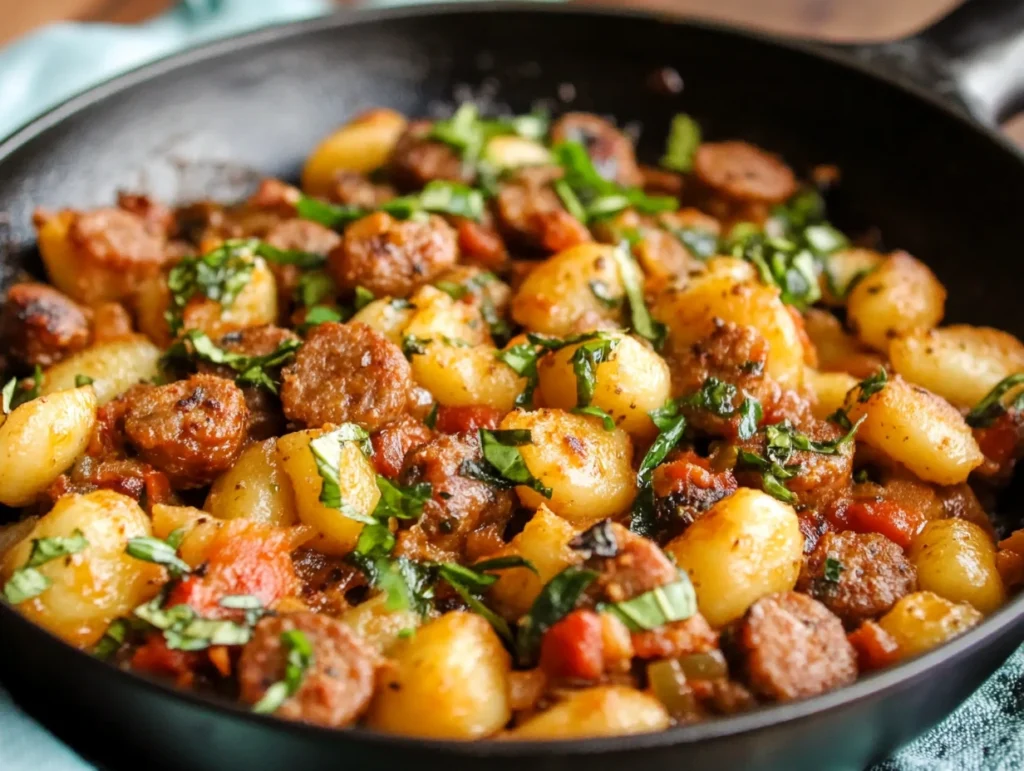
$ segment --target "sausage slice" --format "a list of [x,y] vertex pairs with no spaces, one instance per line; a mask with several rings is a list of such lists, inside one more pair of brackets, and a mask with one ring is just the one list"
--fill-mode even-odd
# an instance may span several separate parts
[[853,629],[862,622],[884,614],[901,598],[916,589],[916,570],[898,545],[880,533],[826,532],[806,561],[796,588],[816,598],[840,618],[848,628]]
[[698,178],[715,192],[738,201],[761,203],[781,203],[794,194],[797,189],[796,179],[791,169],[778,157],[745,142],[736,141],[701,144],[694,156],[694,170]]
[[766,596],[753,604],[740,623],[736,638],[749,684],[760,696],[780,701],[787,701],[819,694],[853,682],[857,676],[856,652],[848,641],[840,620],[823,605],[809,596],[794,591]]
[[283,370],[281,396],[285,414],[291,420],[313,427],[352,422],[372,432],[404,414],[412,386],[411,369],[398,346],[376,331],[361,323],[338,324],[329,322],[318,325],[311,332],[293,362]]
[[279,707],[275,714],[283,718],[335,728],[347,726],[359,718],[368,706],[373,693],[376,659],[374,652],[345,624],[322,614],[303,612],[262,619],[255,628],[252,639],[244,646],[239,662],[240,697],[245,703],[256,704],[271,686],[284,678],[287,656],[281,633],[298,629],[305,635],[313,649],[313,663],[305,673],[298,691]]

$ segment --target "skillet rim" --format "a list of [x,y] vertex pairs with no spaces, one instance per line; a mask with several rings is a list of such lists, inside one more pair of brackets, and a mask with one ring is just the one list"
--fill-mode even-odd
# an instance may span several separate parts
[[[778,725],[833,712],[899,687],[922,687],[918,680],[943,662],[951,663],[1011,632],[1024,614],[1024,592],[970,631],[935,649],[889,669],[870,674],[843,688],[799,701],[758,707],[751,711],[651,733],[609,737],[539,741],[506,741],[490,739],[471,741],[435,740],[386,734],[362,728],[338,730],[252,713],[235,703],[180,689],[145,675],[121,669],[71,645],[24,617],[0,598],[0,618],[47,637],[87,666],[105,667],[123,687],[142,687],[164,697],[182,700],[197,708],[212,710],[229,719],[255,722],[272,729],[290,731],[321,740],[354,741],[380,748],[391,746],[470,758],[533,756],[573,756],[664,748],[759,731]],[[926,104],[999,147],[1024,172],[1024,154],[994,127],[982,123],[931,91],[843,53],[843,48],[774,36],[768,33],[712,22],[629,8],[596,7],[503,0],[494,2],[477,0],[351,11],[336,11],[319,17],[264,27],[191,47],[131,69],[76,94],[21,126],[0,142],[0,164],[32,140],[72,116],[118,94],[176,70],[216,58],[321,31],[431,16],[538,14],[609,17],[685,27],[777,48],[850,70]]]

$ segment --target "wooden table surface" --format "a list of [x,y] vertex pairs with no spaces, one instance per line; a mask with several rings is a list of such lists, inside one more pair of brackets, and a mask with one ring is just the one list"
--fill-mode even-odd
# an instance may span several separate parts
[[[651,8],[760,28],[781,33],[844,40],[870,40],[893,39],[910,34],[957,5],[960,0],[577,0],[583,2]],[[174,0],[0,0],[0,44],[14,39],[45,23],[60,20],[99,21],[128,24],[143,21],[173,5]],[[1019,117],[1007,125],[1008,132],[1024,146],[1024,117]],[[343,5],[357,4],[357,0],[335,0]]]

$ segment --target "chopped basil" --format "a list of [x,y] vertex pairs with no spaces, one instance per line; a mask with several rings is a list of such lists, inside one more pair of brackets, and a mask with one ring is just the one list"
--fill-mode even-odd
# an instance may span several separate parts
[[76,388],[81,387],[95,383],[94,378],[87,375],[81,374],[76,374],[74,382]]
[[456,283],[452,281],[442,280],[435,283],[436,288],[448,294],[452,299],[457,301],[462,299],[468,295],[470,291],[466,285]]
[[477,562],[472,565],[471,569],[477,572],[484,572],[492,570],[499,570],[513,568],[524,568],[534,573],[539,575],[537,568],[532,562],[518,555],[511,555],[507,556],[493,558]]
[[633,632],[657,629],[669,623],[690,618],[697,610],[697,601],[693,585],[685,572],[680,571],[678,579],[672,583],[659,587],[626,601],[599,605],[599,609],[614,614]]
[[92,650],[93,655],[101,659],[108,659],[114,655],[123,645],[127,637],[130,627],[129,623],[124,619],[115,619],[107,628],[102,637]]
[[322,267],[326,261],[325,255],[297,250],[281,249],[262,241],[257,241],[253,247],[254,253],[269,262],[280,265],[293,265],[303,269],[312,269]]
[[857,386],[858,392],[857,400],[861,403],[865,403],[874,395],[882,390],[888,382],[888,373],[884,368],[880,368],[879,371],[859,382]]
[[865,418],[863,416],[857,423],[852,425],[845,435],[833,441],[813,441],[805,434],[798,431],[786,420],[766,427],[766,455],[770,461],[783,465],[789,462],[794,451],[800,450],[827,455],[838,454],[841,448],[852,441],[856,431]]
[[551,488],[544,486],[529,470],[519,448],[532,442],[530,430],[495,430],[480,429],[479,433],[483,462],[470,460],[463,463],[461,469],[463,475],[503,488],[509,488],[519,485],[527,486],[549,499],[552,494]]
[[75,529],[70,536],[61,536],[33,539],[28,559],[22,567],[14,571],[4,586],[3,595],[10,604],[18,604],[39,595],[51,586],[51,580],[36,569],[53,560],[79,553],[89,545],[81,529]]
[[177,548],[166,541],[150,536],[134,537],[128,541],[125,551],[128,555],[136,559],[165,566],[174,576],[191,573],[191,567],[177,555]]
[[286,653],[285,670],[283,679],[271,685],[260,700],[251,708],[253,712],[263,714],[272,714],[289,698],[295,695],[300,689],[308,671],[315,663],[314,651],[311,643],[305,633],[297,629],[283,631],[280,638],[282,648]]
[[355,311],[359,311],[375,300],[373,293],[368,289],[362,286],[357,286],[354,291],[354,307]]
[[597,571],[569,566],[556,575],[545,585],[527,613],[519,622],[516,638],[516,648],[518,664],[524,667],[531,667],[536,663],[541,641],[545,632],[552,626],[573,611],[586,590],[598,576]]
[[738,394],[736,387],[732,384],[712,376],[705,379],[698,391],[684,398],[682,402],[688,406],[707,411],[719,417],[730,417],[738,411],[733,407],[733,403]]
[[853,478],[854,483],[861,484],[866,483],[871,481],[870,474],[867,468],[861,468],[854,473]]
[[402,338],[402,351],[406,358],[411,360],[414,355],[421,355],[425,353],[426,347],[431,341],[430,339],[421,338],[411,335],[407,335]]
[[801,467],[797,465],[782,466],[777,463],[769,461],[757,454],[744,450],[738,450],[737,461],[739,466],[751,468],[761,472],[762,476],[762,484],[764,491],[776,498],[787,503],[792,503],[796,502],[796,497],[785,485],[785,480],[791,479],[797,475]]
[[161,632],[169,649],[188,651],[202,650],[214,645],[244,645],[251,637],[251,623],[242,624],[229,620],[201,618],[189,605],[178,605],[168,608],[161,608],[164,597],[162,593],[146,603],[135,608],[133,612],[135,616]]
[[838,584],[841,578],[841,574],[845,569],[841,561],[831,556],[827,556],[824,562],[824,580],[829,583],[834,584]]
[[507,119],[481,119],[477,106],[471,103],[463,103],[450,118],[436,121],[427,137],[442,142],[457,150],[465,167],[479,172],[480,159],[488,142],[496,136],[512,134],[535,140],[543,138],[547,131],[548,121],[546,115],[540,113],[518,116]]
[[693,118],[688,115],[680,113],[675,116],[672,121],[664,155],[660,161],[660,165],[673,171],[682,172],[689,172],[692,168],[694,155],[701,142],[702,133],[699,125]]
[[558,179],[553,184],[553,188],[568,213],[578,220],[586,224],[588,216],[586,210],[573,190],[565,179]]
[[618,309],[622,304],[624,297],[612,294],[610,289],[606,283],[596,280],[591,280],[588,285],[592,294],[605,308],[612,310]]
[[663,462],[671,450],[681,441],[687,425],[684,415],[680,411],[680,404],[676,401],[670,400],[661,408],[648,412],[659,433],[642,460],[636,477],[638,493],[634,502],[630,525],[630,529],[639,534],[647,536],[653,535],[654,525],[654,496],[652,484],[652,477],[654,469]]
[[340,466],[344,444],[351,442],[355,442],[366,456],[372,454],[372,448],[369,443],[369,436],[365,430],[355,424],[347,423],[332,431],[311,440],[309,444],[322,484],[319,500],[324,506],[337,510],[349,518],[362,523],[371,525],[377,522],[372,515],[359,511],[350,504],[344,501],[340,485]]
[[296,213],[299,218],[315,222],[329,228],[339,229],[365,216],[368,212],[364,208],[348,205],[337,205],[306,196],[301,196],[296,205]]
[[591,405],[584,407],[576,407],[570,411],[575,414],[585,415],[598,418],[602,421],[602,424],[605,431],[613,431],[615,428],[615,422],[612,416],[601,408]]
[[[991,425],[996,419],[1007,411],[1008,407],[1003,404],[1003,398],[1011,391],[1024,383],[1024,373],[1017,373],[1003,379],[993,387],[990,391],[966,416],[967,424],[974,428],[983,428]],[[1024,409],[1024,390],[1013,399],[1009,409],[1019,410]]]
[[599,522],[573,538],[569,543],[571,549],[581,553],[584,559],[589,559],[595,556],[609,558],[617,556],[619,552],[619,547],[611,520],[606,519]]
[[597,171],[584,145],[573,140],[557,144],[552,151],[556,162],[563,168],[564,177],[554,184],[554,188],[569,212],[585,224],[593,219],[604,217],[630,207],[643,214],[655,214],[678,209],[679,203],[677,199],[667,196],[647,196],[641,188],[627,188],[607,179]]
[[496,358],[504,363],[519,375],[527,380],[527,384],[523,391],[516,397],[515,406],[524,409],[531,409],[533,402],[533,396],[538,383],[537,363],[542,353],[534,344],[528,342],[518,344],[505,350],[496,351]]
[[304,332],[313,327],[323,323],[339,323],[344,321],[345,317],[339,310],[325,305],[316,305],[308,310],[300,327],[300,331]]
[[439,403],[435,402],[432,406],[430,411],[424,419],[424,425],[431,429],[435,429],[437,421],[439,409]]
[[705,260],[719,253],[720,249],[720,240],[718,235],[711,231],[690,227],[677,227],[662,223],[662,228],[666,230],[682,243],[694,258]]
[[322,271],[310,271],[302,274],[299,278],[295,292],[296,298],[301,305],[306,308],[312,308],[335,296],[337,289],[334,282],[328,274]]
[[653,319],[645,303],[644,290],[644,277],[627,244],[623,243],[613,250],[612,255],[618,267],[630,308],[632,329],[640,336],[652,343],[659,350],[667,334],[665,325]]
[[749,223],[741,223],[733,228],[724,247],[735,256],[751,262],[756,268],[763,283],[779,287],[783,301],[802,309],[818,301],[821,295],[818,277],[830,255],[848,245],[845,237],[824,219],[825,211],[823,199],[816,191],[806,190],[797,194],[785,204],[774,209],[763,230]]
[[0,393],[0,408],[3,414],[7,415],[19,406],[35,399],[41,395],[43,376],[41,367],[37,364],[34,369],[32,385],[28,387],[19,383],[17,378],[11,378],[5,385]]
[[382,475],[377,475],[376,482],[381,495],[372,516],[380,521],[392,517],[403,519],[418,519],[421,514],[425,503],[432,497],[432,485],[427,482],[423,482],[404,487],[396,485]]
[[649,483],[653,470],[664,461],[668,454],[680,441],[685,431],[686,421],[684,417],[679,411],[678,404],[670,401],[663,407],[649,413],[659,431],[658,435],[653,442],[642,460],[637,473],[637,483],[641,487]]
[[741,404],[739,410],[740,420],[737,429],[738,437],[742,440],[746,440],[751,438],[756,434],[759,424],[763,417],[763,412],[762,407],[759,401],[748,396]]
[[254,268],[254,259],[259,242],[254,239],[230,239],[215,249],[199,257],[185,257],[173,267],[168,276],[168,285],[171,295],[171,308],[164,314],[174,334],[181,330],[183,310],[193,297],[203,296],[219,303],[223,307],[229,307],[249,282]]
[[589,406],[595,390],[597,368],[600,363],[610,360],[612,352],[618,347],[619,340],[600,333],[593,339],[580,343],[575,350],[570,360],[576,380],[577,402],[576,406],[581,408]]
[[418,196],[419,206],[426,211],[464,217],[473,220],[478,221],[483,217],[485,205],[483,193],[462,184],[443,181],[432,181],[427,184]]
[[263,356],[251,356],[225,350],[217,346],[203,331],[193,329],[189,331],[166,352],[164,359],[195,359],[228,367],[237,373],[236,382],[240,385],[249,385],[261,387],[275,394],[278,392],[278,385],[271,371],[278,370],[293,357],[302,344],[298,339],[287,339],[281,342],[275,350]]

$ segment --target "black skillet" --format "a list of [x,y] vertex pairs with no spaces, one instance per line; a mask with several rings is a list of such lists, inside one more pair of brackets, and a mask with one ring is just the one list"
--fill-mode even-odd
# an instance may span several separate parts
[[[782,154],[802,170],[822,161],[839,165],[845,176],[833,209],[842,225],[877,224],[887,241],[926,259],[950,290],[947,320],[993,325],[1024,336],[1019,275],[1024,187],[1023,159],[990,127],[1024,95],[1024,4],[1014,0],[974,0],[938,25],[902,43],[846,51],[860,59],[712,25],[665,20],[641,14],[518,4],[455,5],[336,16],[263,31],[193,50],[130,73],[68,102],[0,143],[0,210],[8,216],[10,241],[0,269],[32,264],[30,212],[35,207],[109,205],[119,188],[144,189],[166,198],[237,197],[261,174],[292,177],[316,140],[361,108],[385,104],[414,116],[468,95],[494,98],[520,112],[545,99],[553,107],[595,111],[642,123],[641,155],[656,158],[671,115],[682,110],[699,118],[709,138],[743,137]],[[112,768],[250,770],[339,768],[544,769],[780,769],[863,768],[934,724],[973,691],[1016,647],[1024,630],[1024,597],[1018,597],[976,629],[926,656],[818,698],[644,736],[541,744],[425,742],[356,731],[333,732],[261,717],[116,670],[59,642],[0,603],[0,679],[22,705],[88,757]],[[674,96],[650,87],[651,74],[666,66],[679,71],[686,87]]]

